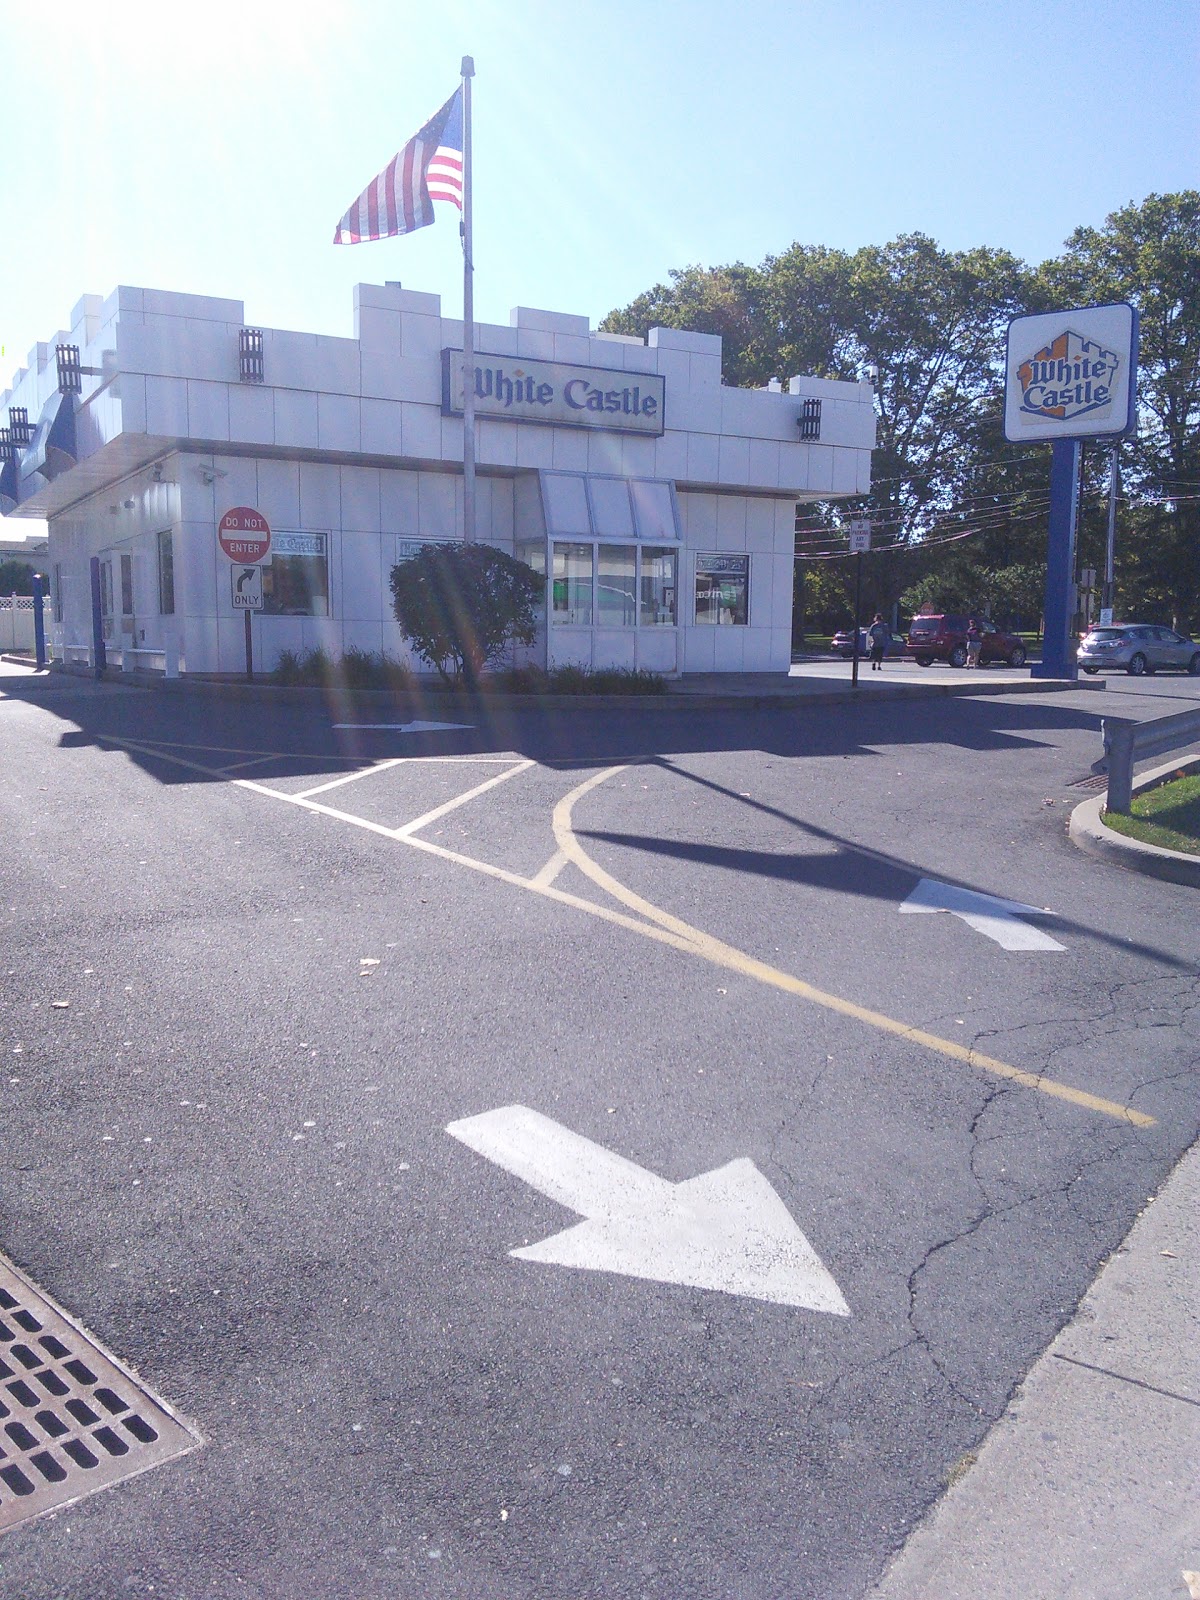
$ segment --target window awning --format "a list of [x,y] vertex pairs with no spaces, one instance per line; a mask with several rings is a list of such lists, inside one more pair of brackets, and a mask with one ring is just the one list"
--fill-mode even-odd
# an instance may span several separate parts
[[653,542],[679,542],[682,535],[673,481],[667,480],[545,470],[538,472],[540,493],[547,534],[551,537],[638,540]]

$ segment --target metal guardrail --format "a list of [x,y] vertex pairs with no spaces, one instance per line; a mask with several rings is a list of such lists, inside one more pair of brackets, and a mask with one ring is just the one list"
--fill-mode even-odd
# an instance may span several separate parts
[[1128,815],[1131,810],[1134,761],[1138,759],[1171,751],[1200,741],[1200,708],[1142,722],[1126,718],[1106,717],[1101,721],[1105,755],[1093,770],[1108,772],[1107,809]]

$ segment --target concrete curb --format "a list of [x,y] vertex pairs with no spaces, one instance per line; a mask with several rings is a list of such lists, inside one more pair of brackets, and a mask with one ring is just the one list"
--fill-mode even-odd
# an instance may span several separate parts
[[1098,1274],[1073,1317],[1033,1367],[963,1473],[931,1508],[870,1594],[870,1600],[1157,1600],[1186,1594],[1183,1571],[1200,1567],[1200,1499],[1195,1492],[1196,1408],[1200,1375],[1194,1301],[1200,1191],[1200,1145],[1191,1147]]
[[[1101,819],[1106,797],[1096,796],[1075,807],[1070,816],[1068,832],[1071,842],[1086,853],[1113,865],[1169,881],[1200,888],[1200,856],[1169,850],[1125,836],[1106,826]],[[1134,795],[1162,785],[1177,774],[1200,772],[1200,755],[1163,764],[1137,777],[1133,785]]]
[[[869,689],[835,688],[717,693],[670,686],[664,695],[536,695],[488,694],[479,698],[436,689],[410,691],[362,690],[350,691],[189,677],[165,679],[162,674],[106,668],[102,680],[174,694],[197,695],[232,701],[261,700],[276,704],[305,704],[334,699],[345,712],[357,707],[417,715],[432,712],[482,715],[490,710],[540,707],[549,710],[620,709],[648,711],[800,709],[804,707],[969,697],[1057,693],[1079,689],[1104,690],[1105,682],[1083,683],[1077,680],[1031,680],[1019,682],[873,686]],[[93,668],[52,661],[50,672],[95,681]]]

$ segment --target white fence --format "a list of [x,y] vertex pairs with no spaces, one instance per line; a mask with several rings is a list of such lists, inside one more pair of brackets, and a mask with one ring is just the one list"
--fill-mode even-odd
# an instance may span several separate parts
[[[30,596],[12,595],[0,597],[0,650],[33,651],[35,647],[34,598]],[[48,624],[47,607],[43,607],[43,618]]]

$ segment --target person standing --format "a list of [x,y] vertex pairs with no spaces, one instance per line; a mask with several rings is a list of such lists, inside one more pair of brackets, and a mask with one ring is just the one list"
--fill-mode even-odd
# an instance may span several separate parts
[[890,641],[890,630],[885,623],[881,614],[876,613],[872,624],[868,631],[871,671],[882,670],[885,649]]
[[980,660],[982,641],[982,632],[976,619],[972,617],[969,619],[966,637],[967,668],[978,668]]

